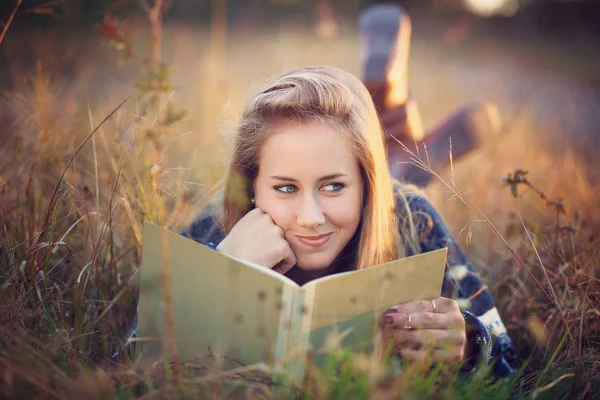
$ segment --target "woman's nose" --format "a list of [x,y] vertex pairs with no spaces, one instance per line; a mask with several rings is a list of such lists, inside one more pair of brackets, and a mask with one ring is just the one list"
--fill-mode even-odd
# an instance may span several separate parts
[[324,223],[325,221],[325,217],[319,200],[316,195],[310,194],[306,194],[301,201],[297,214],[297,222],[299,225],[311,228],[311,229]]

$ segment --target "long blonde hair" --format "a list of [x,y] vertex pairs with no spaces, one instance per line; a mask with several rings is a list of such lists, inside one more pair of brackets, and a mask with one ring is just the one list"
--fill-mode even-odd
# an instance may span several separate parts
[[[282,75],[253,97],[246,105],[235,131],[235,142],[223,190],[219,221],[227,235],[239,220],[252,209],[253,185],[258,173],[260,148],[268,138],[268,134],[277,129],[280,124],[291,121],[303,123],[320,122],[329,124],[346,137],[351,149],[358,159],[364,184],[363,208],[356,257],[356,268],[360,269],[390,261],[405,256],[405,240],[411,240],[413,235],[400,233],[394,193],[386,159],[382,130],[372,99],[363,84],[354,76],[338,68],[321,66],[296,69]],[[407,222],[403,219],[400,223],[402,228]]]

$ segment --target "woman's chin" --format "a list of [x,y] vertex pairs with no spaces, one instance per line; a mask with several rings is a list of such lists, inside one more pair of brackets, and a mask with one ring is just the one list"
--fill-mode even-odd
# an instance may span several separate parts
[[326,269],[330,266],[334,259],[329,259],[332,257],[316,257],[313,255],[304,259],[299,259],[296,266],[300,269],[306,271],[317,271]]

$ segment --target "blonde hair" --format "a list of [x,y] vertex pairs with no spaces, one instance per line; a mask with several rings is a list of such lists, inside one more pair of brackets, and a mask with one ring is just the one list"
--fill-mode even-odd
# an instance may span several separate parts
[[248,101],[236,129],[234,146],[222,194],[219,220],[227,235],[239,220],[252,209],[253,185],[258,173],[260,148],[268,138],[268,134],[287,122],[311,123],[320,122],[330,125],[347,138],[350,148],[358,159],[364,184],[363,206],[356,257],[356,268],[361,269],[405,256],[405,241],[412,241],[414,230],[411,223],[406,230],[406,219],[402,217],[400,233],[394,193],[388,168],[381,126],[371,97],[364,85],[354,76],[340,69],[332,67],[307,67],[290,71],[282,75]]

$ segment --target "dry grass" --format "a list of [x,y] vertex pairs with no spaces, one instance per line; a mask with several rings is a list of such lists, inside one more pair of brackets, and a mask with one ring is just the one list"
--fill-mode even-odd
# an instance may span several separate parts
[[[185,369],[174,376],[170,370],[140,371],[134,364],[114,365],[109,361],[129,328],[137,297],[135,281],[140,259],[142,220],[162,221],[177,231],[195,215],[219,180],[224,151],[221,143],[247,94],[275,74],[300,65],[330,64],[358,73],[357,39],[350,29],[342,26],[342,35],[327,42],[295,29],[257,34],[238,33],[229,38],[227,46],[206,40],[207,32],[174,25],[164,29],[165,57],[176,69],[169,78],[175,88],[160,92],[139,90],[122,106],[118,106],[133,90],[135,81],[144,74],[137,59],[117,67],[113,50],[92,36],[79,38],[56,54],[63,40],[60,34],[30,32],[29,38],[39,60],[31,71],[18,65],[20,41],[3,42],[5,55],[16,63],[7,67],[14,82],[4,94],[0,162],[0,391],[6,398],[64,398],[130,396],[191,396],[224,390],[229,379],[205,379]],[[427,394],[445,397],[484,395],[506,396],[511,390],[517,396],[586,398],[598,391],[600,298],[598,238],[600,208],[595,167],[584,164],[574,149],[559,155],[538,138],[542,126],[547,138],[562,138],[567,125],[550,132],[546,118],[527,105],[503,136],[491,139],[484,149],[455,165],[454,171],[439,172],[446,183],[436,181],[428,190],[492,290],[520,355],[531,361],[516,386],[484,392],[478,379],[466,386],[438,385],[410,373],[399,380],[350,382],[346,373],[338,382],[312,392],[324,396],[382,397],[400,392],[414,398]],[[429,72],[439,60],[427,58],[428,44],[415,41],[414,86],[428,101],[423,114],[433,120],[463,103],[477,98],[472,90],[447,78],[456,68],[456,60],[448,59],[440,75],[438,94],[431,94]],[[547,191],[549,198],[563,197],[568,214],[560,217],[557,231],[556,214],[531,190],[514,199],[500,179],[517,167],[529,170],[535,186]],[[490,83],[490,95],[509,114],[514,111],[509,93]],[[246,382],[254,397],[282,395],[262,380]],[[352,355],[336,354],[341,365]],[[522,264],[528,267],[542,287],[535,283]],[[183,117],[172,104],[186,110],[189,117]],[[68,71],[64,56],[74,61]],[[148,33],[137,29],[138,38]],[[568,323],[568,336],[561,312]]]

